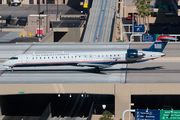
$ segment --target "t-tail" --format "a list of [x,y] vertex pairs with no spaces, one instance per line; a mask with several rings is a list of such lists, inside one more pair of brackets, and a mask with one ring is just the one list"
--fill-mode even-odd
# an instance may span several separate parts
[[179,40],[177,39],[172,36],[164,35],[160,35],[162,36],[159,36],[152,46],[149,48],[145,48],[141,50],[145,51],[160,52],[162,52],[166,46],[169,40]]

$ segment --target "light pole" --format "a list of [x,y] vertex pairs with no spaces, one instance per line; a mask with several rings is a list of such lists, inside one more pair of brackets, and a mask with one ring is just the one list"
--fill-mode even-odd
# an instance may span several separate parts
[[137,8],[133,8],[133,12],[132,21],[133,22],[132,25],[133,23],[132,29],[133,31],[132,32],[134,33],[134,20],[135,18],[134,13],[134,9],[135,9]]
[[48,0],[46,0],[46,34],[48,31]]
[[1,33],[2,31],[2,16],[0,16],[1,22]]
[[57,1],[57,11],[56,18],[58,21],[58,0]]
[[48,15],[48,0],[46,0],[46,12]]
[[38,13],[39,11],[39,33],[38,31],[39,37],[38,35],[39,43],[41,39],[40,36],[40,0],[38,0],[39,2],[38,9],[39,7]]

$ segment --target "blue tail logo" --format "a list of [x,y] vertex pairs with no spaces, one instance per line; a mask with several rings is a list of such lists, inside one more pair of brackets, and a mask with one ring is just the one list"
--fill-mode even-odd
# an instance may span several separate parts
[[160,35],[162,36],[159,36],[152,46],[149,48],[145,48],[141,50],[145,51],[149,51],[158,52],[162,52],[166,46],[169,40],[179,40],[177,39],[172,36],[164,35]]

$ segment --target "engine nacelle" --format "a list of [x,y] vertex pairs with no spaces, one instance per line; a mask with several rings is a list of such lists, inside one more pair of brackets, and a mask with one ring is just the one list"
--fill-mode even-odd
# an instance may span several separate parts
[[135,58],[144,56],[146,54],[144,54],[140,52],[139,53],[137,49],[128,49],[127,52],[127,57],[131,58]]

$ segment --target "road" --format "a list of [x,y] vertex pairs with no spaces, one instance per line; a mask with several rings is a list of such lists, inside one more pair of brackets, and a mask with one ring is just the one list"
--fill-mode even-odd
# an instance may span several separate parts
[[92,8],[90,10],[90,14],[84,36],[83,42],[89,43],[96,42],[107,42],[111,41],[113,29],[115,13],[115,10],[116,0],[99,0],[97,1],[93,1]]

